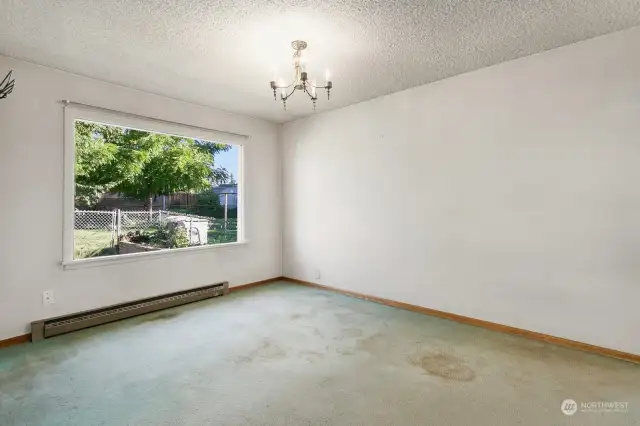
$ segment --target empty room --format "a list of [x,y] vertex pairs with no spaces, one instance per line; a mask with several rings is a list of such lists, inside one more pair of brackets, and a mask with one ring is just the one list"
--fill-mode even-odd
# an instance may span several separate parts
[[640,425],[640,3],[636,0],[436,0],[422,1],[334,0],[322,1],[120,0],[116,2],[78,0],[0,1],[0,426],[187,425]]

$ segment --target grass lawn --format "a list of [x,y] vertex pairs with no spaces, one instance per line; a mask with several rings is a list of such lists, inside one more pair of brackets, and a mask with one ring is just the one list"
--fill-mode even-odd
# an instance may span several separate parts
[[[112,235],[111,231],[105,230],[74,230],[74,259],[80,259],[101,256],[116,255],[116,248],[111,246],[112,240]],[[207,244],[220,244],[233,242],[237,242],[237,230],[233,229],[228,231],[213,229],[208,229]]]
[[226,231],[213,229],[209,229],[207,234],[207,242],[209,245],[214,244],[221,244],[226,243],[237,242],[237,230],[230,230]]
[[115,247],[111,247],[112,239],[112,235],[111,231],[103,230],[74,230],[74,259],[79,259],[116,254]]

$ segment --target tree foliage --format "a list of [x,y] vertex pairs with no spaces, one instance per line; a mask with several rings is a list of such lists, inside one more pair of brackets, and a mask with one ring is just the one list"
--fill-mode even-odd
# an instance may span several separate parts
[[[209,152],[215,159],[215,155],[221,152],[225,152],[231,150],[231,145],[217,143],[209,141],[201,140],[195,140],[196,147],[202,151]],[[226,168],[220,167],[217,168],[211,167],[212,173],[210,180],[212,184],[218,184],[227,183],[230,179],[232,175]]]
[[78,121],[76,125],[76,161],[75,165],[76,205],[94,205],[105,192],[118,192],[147,201],[158,195],[166,195],[183,191],[201,191],[210,187],[212,183],[223,183],[229,179],[229,173],[225,168],[215,168],[214,154],[231,149],[229,145],[93,123]]
[[223,214],[224,210],[220,202],[220,196],[211,190],[213,189],[208,189],[197,194],[197,204],[190,209],[190,212],[197,215],[211,217],[219,217]]

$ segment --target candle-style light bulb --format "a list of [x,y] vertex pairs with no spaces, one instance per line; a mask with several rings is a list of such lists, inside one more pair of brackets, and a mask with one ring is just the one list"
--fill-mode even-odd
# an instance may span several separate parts
[[283,79],[280,79],[279,82],[278,86],[281,87],[281,95],[282,97],[286,97],[286,91],[285,84]]
[[325,86],[326,86],[330,78],[330,74],[328,70],[326,70],[325,75]]

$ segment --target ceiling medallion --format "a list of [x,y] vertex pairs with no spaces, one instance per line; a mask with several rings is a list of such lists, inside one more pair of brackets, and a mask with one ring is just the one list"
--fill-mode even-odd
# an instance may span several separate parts
[[[325,86],[319,86],[309,80],[307,74],[304,69],[304,65],[301,60],[303,50],[307,48],[307,42],[300,40],[295,40],[290,44],[295,51],[293,55],[293,63],[295,71],[293,83],[287,85],[282,84],[278,85],[275,80],[270,82],[270,86],[273,91],[274,100],[277,100],[277,90],[281,89],[280,99],[282,100],[285,111],[287,106],[287,101],[297,89],[307,94],[312,101],[314,110],[315,111],[316,102],[318,98],[316,92],[317,89],[325,89],[327,92],[327,98],[330,99],[330,91],[332,88],[332,83],[327,72],[325,79]],[[290,88],[291,92],[287,93]]]

